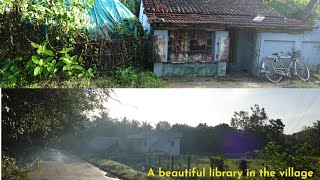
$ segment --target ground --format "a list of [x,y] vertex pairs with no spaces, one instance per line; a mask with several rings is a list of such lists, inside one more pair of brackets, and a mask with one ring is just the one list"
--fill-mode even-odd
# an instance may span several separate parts
[[166,84],[166,88],[319,88],[320,84],[313,79],[309,82],[304,82],[295,78],[289,79],[291,78],[284,78],[284,80],[278,83],[273,83],[269,81],[264,77],[258,78],[252,76],[247,73],[241,72],[237,72],[228,75],[222,78],[206,77],[175,77],[165,78]]
[[90,164],[71,154],[54,149],[50,149],[43,153],[42,161],[44,161],[40,169],[36,169],[28,173],[31,180],[61,180],[77,179],[78,180],[115,180],[115,178],[105,176],[106,173],[102,171],[96,167]]
[[[100,167],[104,167],[104,171],[114,171],[115,174],[119,172],[118,168],[119,169],[125,169],[120,166],[126,165],[126,171],[132,171],[143,172],[145,177],[148,172],[149,168],[147,168],[152,166],[157,175],[157,167],[159,167],[159,155],[155,154],[151,154],[151,160],[148,155],[133,153],[106,153],[104,154],[93,154],[86,157],[87,160]],[[198,169],[206,168],[207,174],[209,173],[210,161],[211,155],[204,156],[190,155],[190,167],[194,167]],[[239,165],[241,158],[224,158],[224,170],[240,171]],[[188,168],[187,163],[187,155],[174,156],[174,170],[184,170]],[[257,172],[265,166],[262,165],[263,161],[258,159],[249,159],[247,168],[255,171],[257,176],[258,176]],[[163,170],[171,170],[171,156],[161,156],[160,161],[161,166]],[[117,170],[113,170],[118,166]],[[231,179],[237,179],[235,178],[228,178]],[[318,159],[318,157],[314,157],[314,158]],[[113,162],[118,162],[116,164]],[[141,178],[144,176],[140,176]],[[320,163],[320,161],[317,162]]]

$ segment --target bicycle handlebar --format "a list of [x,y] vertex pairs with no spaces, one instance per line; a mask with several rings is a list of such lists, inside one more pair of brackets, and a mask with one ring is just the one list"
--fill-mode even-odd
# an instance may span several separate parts
[[290,56],[294,56],[295,53],[299,53],[301,51],[299,50],[293,50],[295,49],[288,51],[285,52],[283,51],[276,53],[271,54],[273,55],[280,56],[284,54],[289,54]]

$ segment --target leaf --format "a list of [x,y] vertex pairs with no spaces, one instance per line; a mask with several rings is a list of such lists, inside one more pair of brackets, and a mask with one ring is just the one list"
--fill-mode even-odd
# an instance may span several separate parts
[[49,65],[47,68],[48,73],[49,72],[52,72],[54,69],[54,67]]
[[42,44],[43,47],[45,48],[47,46],[48,42],[48,40],[45,40]]
[[10,68],[10,71],[13,72],[14,72],[15,66],[13,64]]
[[40,59],[39,64],[41,66],[43,66],[43,59]]
[[31,45],[32,47],[37,49],[38,47],[39,49],[39,44],[37,44],[33,42],[31,42]]
[[53,51],[45,49],[44,51],[44,55],[45,54],[49,56],[54,56],[54,55]]
[[44,49],[41,45],[37,50],[38,55],[39,54],[42,54],[44,51]]
[[17,59],[15,60],[20,61],[24,59],[20,56],[19,56],[15,58]]
[[7,63],[6,64],[2,69],[2,71],[6,71],[11,65],[11,63],[9,62]]
[[73,51],[74,48],[72,47],[68,48],[63,48],[63,50],[62,50],[58,53],[65,54],[69,52]]
[[84,74],[82,73],[81,72],[78,76],[78,78],[80,78],[84,77]]
[[36,63],[34,64],[39,64],[39,61],[38,56],[32,56],[32,62]]
[[[46,63],[50,62],[53,58],[54,57],[47,57],[44,62]],[[54,63],[56,62],[51,62]]]
[[66,65],[63,67],[63,71],[69,70],[70,69],[70,65]]
[[67,64],[72,64],[72,60],[71,62],[70,59],[66,58],[62,58],[63,61]]
[[41,66],[37,66],[34,70],[34,76],[36,76],[40,74],[41,72]]
[[65,50],[67,53],[73,51],[74,48],[72,47],[68,48],[65,49]]
[[78,65],[74,65],[72,66],[74,69],[83,70],[84,68],[82,66]]
[[33,60],[31,60],[27,62],[26,66],[27,70],[32,64],[35,64],[31,61]]
[[78,56],[77,55],[73,55],[75,56],[72,56],[70,60],[74,63],[77,63],[78,65],[77,61],[76,61]]

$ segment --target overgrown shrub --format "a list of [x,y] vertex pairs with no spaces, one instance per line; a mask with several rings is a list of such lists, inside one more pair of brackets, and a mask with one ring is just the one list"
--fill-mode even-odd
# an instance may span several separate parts
[[72,77],[85,78],[90,78],[94,77],[94,73],[92,68],[85,70],[82,63],[82,59],[73,53],[73,47],[66,47],[57,52],[54,51],[48,47],[48,39],[40,44],[35,43],[31,42],[32,47],[35,49],[34,54],[28,59],[23,59],[23,57],[18,57],[12,60],[8,58],[6,61],[0,62],[0,68],[1,66],[0,74],[4,75],[2,76],[0,85],[4,86],[6,85],[12,85],[12,87],[19,86],[23,86],[23,84],[31,83],[33,81],[37,81],[53,79],[58,79],[60,80]]
[[1,170],[1,174],[2,172],[1,178],[5,180],[23,180],[28,179],[28,177],[25,169],[17,165],[16,160],[11,157],[4,155],[2,155]]
[[220,156],[212,156],[210,162],[211,160],[211,168],[218,168],[219,171],[224,170],[224,159]]
[[131,67],[127,67],[129,68],[118,68],[116,72],[114,73],[112,77],[117,83],[120,87],[135,88],[139,87],[146,88],[155,88],[162,87],[164,86],[164,82],[157,77],[156,76],[156,75],[151,72],[140,72]]
[[301,171],[305,170],[312,171],[316,174],[319,173],[315,171],[320,167],[319,163],[315,158],[311,158],[314,153],[315,149],[312,148],[312,147],[305,143],[306,144],[298,144],[292,145],[288,148],[279,145],[273,142],[269,142],[265,147],[263,150],[257,151],[256,151],[258,156],[257,157],[264,160],[263,166],[266,166],[276,172],[283,171],[289,167],[293,167],[296,171]]
[[147,177],[147,172],[143,172],[135,170],[130,167],[125,165],[111,160],[107,160],[103,159],[104,160],[92,159],[88,159],[88,161],[101,169],[109,173],[118,177],[119,178],[126,180],[138,180],[136,179],[142,180],[155,179],[153,180],[160,179],[173,179],[169,177],[157,177],[159,176],[151,177]]
[[314,77],[316,81],[320,81],[320,74],[315,74]]
[[241,159],[240,161],[239,159],[238,165],[239,163],[239,168],[243,173],[245,176],[247,174],[247,170],[249,166],[249,162],[245,159]]

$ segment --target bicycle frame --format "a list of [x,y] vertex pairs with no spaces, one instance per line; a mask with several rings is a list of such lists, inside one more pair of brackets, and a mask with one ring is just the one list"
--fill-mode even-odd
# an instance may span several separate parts
[[[285,76],[291,77],[291,69],[294,68],[294,62],[295,64],[296,59],[291,56],[276,56],[276,61],[280,62],[281,68],[277,68],[275,71],[275,73]],[[281,59],[286,59],[284,58],[289,59],[290,57],[291,61],[288,67],[284,67],[286,66],[282,63]],[[296,74],[296,70],[294,69],[294,75]]]
[[[301,58],[301,56],[300,51],[294,51],[294,50],[287,53],[282,52],[278,53],[274,53],[270,56],[266,58],[262,65],[261,73],[265,73],[266,77],[272,82],[279,82],[281,81],[283,76],[287,76],[290,77],[295,76],[297,75],[300,79],[304,81],[308,81],[310,77],[310,73],[308,68]],[[282,59],[290,59],[290,64],[286,67],[283,62]]]

